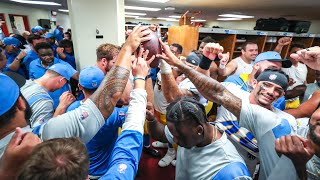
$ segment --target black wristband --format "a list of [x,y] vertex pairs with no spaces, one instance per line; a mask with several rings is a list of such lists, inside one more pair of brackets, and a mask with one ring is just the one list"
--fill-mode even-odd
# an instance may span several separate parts
[[205,56],[203,55],[200,63],[199,66],[201,69],[208,70],[209,69],[212,62],[212,60],[211,60]]

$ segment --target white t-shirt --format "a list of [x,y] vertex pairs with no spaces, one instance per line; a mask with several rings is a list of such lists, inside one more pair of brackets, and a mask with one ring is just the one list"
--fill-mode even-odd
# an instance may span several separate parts
[[189,78],[184,79],[178,86],[181,89],[186,89],[192,92],[200,97],[200,98],[199,102],[205,106],[207,106],[208,102],[207,99],[206,99],[202,96],[194,85]]
[[237,67],[236,71],[231,75],[249,74],[252,72],[253,68],[253,62],[252,62],[249,64],[242,60],[244,59],[240,58],[242,57],[240,56],[236,58],[231,61],[235,61],[237,63]]
[[[239,125],[246,128],[252,132],[258,142],[259,150],[260,166],[260,170],[259,179],[266,179],[276,171],[279,173],[277,166],[281,161],[281,165],[285,164],[287,169],[295,170],[295,169],[290,159],[286,158],[280,158],[275,150],[275,139],[288,134],[296,134],[297,130],[297,123],[294,117],[288,114],[277,109],[273,109],[273,112],[260,106],[247,103],[243,101],[240,116],[240,120]],[[296,172],[291,174],[286,171],[282,171],[283,174],[278,174],[278,177],[287,177],[284,179],[292,179],[293,176],[296,176]]]
[[154,87],[154,100],[153,98],[154,104],[154,109],[158,112],[163,113],[161,114],[166,114],[166,109],[169,104],[166,100],[165,98],[162,90],[159,90],[159,85],[156,83]]
[[[176,179],[178,180],[213,179],[221,169],[233,162],[240,162],[244,164],[243,160],[231,142],[227,138],[227,136],[224,132],[221,138],[204,147],[193,147],[189,149],[184,148],[179,146],[177,152],[176,175]],[[168,141],[173,144],[173,136],[169,130],[167,126],[165,126],[165,134]],[[238,177],[238,179],[252,179],[248,176],[244,176],[242,177]]]
[[290,68],[282,68],[282,72],[283,71],[291,78],[296,82],[291,86],[288,87],[288,90],[292,90],[295,87],[299,85],[304,84],[304,83],[306,80],[307,75],[308,71],[307,66],[305,64],[298,62],[298,66],[296,67],[292,65]]

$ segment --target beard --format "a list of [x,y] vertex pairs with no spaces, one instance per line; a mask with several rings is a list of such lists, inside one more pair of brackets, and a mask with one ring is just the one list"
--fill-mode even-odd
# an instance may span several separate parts
[[25,98],[22,96],[21,96],[24,102],[25,102],[26,107],[25,111],[24,109],[26,123],[29,125],[31,125],[30,120],[30,119],[32,115],[32,110],[30,106],[27,102]]
[[316,129],[319,124],[311,125],[309,122],[309,128],[310,138],[312,141],[314,143],[319,146],[320,146],[320,136],[318,136],[315,132]]

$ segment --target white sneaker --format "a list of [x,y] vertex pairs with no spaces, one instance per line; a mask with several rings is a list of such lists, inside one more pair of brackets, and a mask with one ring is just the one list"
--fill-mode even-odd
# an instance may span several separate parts
[[169,148],[166,154],[158,163],[159,166],[161,167],[165,167],[167,166],[175,159],[176,155],[175,150],[173,148]]
[[156,148],[167,148],[168,147],[168,143],[163,143],[159,141],[156,141],[152,143],[152,146]]
[[171,164],[174,166],[176,166],[176,160],[172,160]]

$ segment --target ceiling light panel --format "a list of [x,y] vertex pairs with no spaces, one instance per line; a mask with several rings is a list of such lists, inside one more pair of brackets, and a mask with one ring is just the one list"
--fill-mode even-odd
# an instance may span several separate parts
[[239,20],[243,20],[240,18],[217,18],[217,20],[224,21],[228,21]]
[[254,16],[243,15],[235,14],[223,14],[219,15],[220,17],[235,18],[254,18]]
[[23,0],[11,0],[9,1],[15,2],[27,4],[43,5],[60,6],[62,5],[54,2],[39,1],[35,1]]
[[125,9],[135,10],[148,11],[159,11],[162,9],[158,8],[154,8],[146,7],[132,6],[125,6]]
[[69,10],[63,9],[58,9],[58,11],[63,12],[69,12]]
[[141,17],[138,17],[134,19],[143,20],[152,20],[152,18]]
[[165,3],[169,1],[170,0],[137,0],[140,1],[152,2],[159,3]]
[[145,16],[147,14],[145,13],[141,13],[129,12],[125,12],[126,15],[132,15]]

